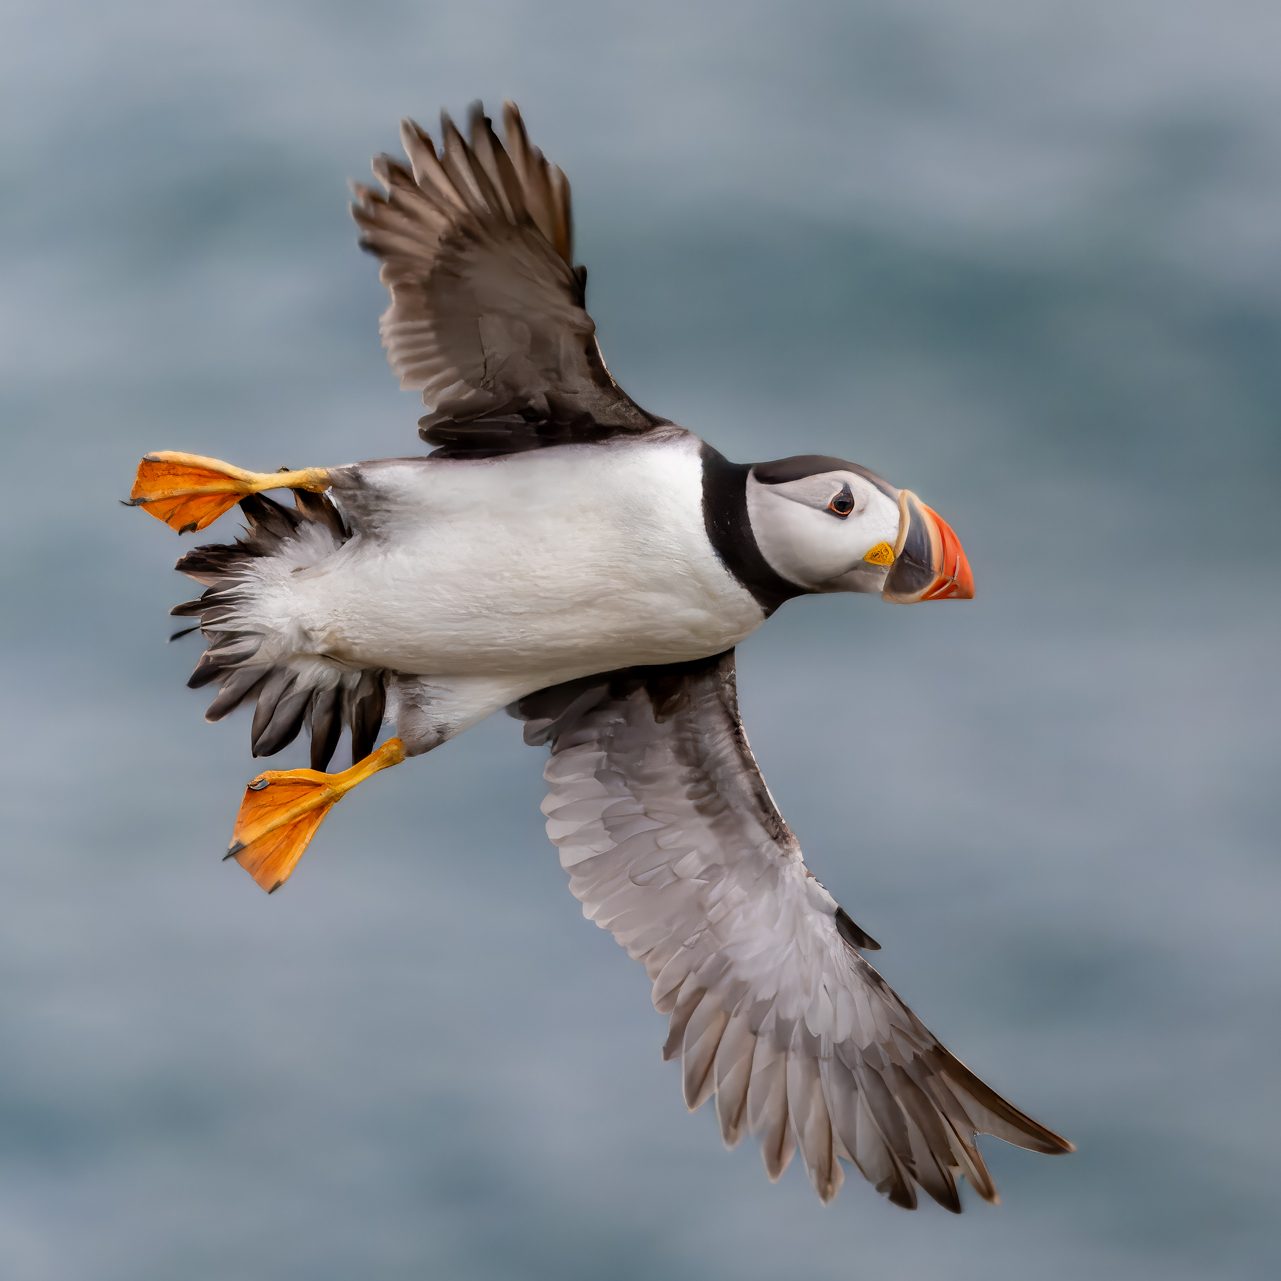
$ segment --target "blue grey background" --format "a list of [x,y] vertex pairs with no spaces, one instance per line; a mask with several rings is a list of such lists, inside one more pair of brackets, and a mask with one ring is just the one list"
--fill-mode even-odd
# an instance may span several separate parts
[[[0,411],[4,434],[3,852],[0,861],[0,1274],[15,1281],[392,1278],[1162,1278],[1275,1276],[1278,1103],[1277,484],[1281,461],[1281,15],[1271,2],[676,4],[70,4],[13,0],[0,19]],[[332,816],[286,892],[268,899],[220,856],[250,763],[244,720],[205,727],[200,696],[183,690],[195,643],[165,645],[179,540],[116,502],[147,448],[205,451],[254,467],[321,465],[415,450],[418,403],[389,376],[376,340],[383,295],[346,214],[344,184],[395,142],[398,116],[516,97],[538,142],[569,172],[604,350],[628,391],[744,460],[810,450],[849,456],[922,493],[963,536],[979,585],[974,604],[896,610],[855,598],[793,602],[740,655],[744,713],[767,775],[820,877],[884,946],[880,968],[946,1042],[993,1084],[1081,1147],[1055,1161],[990,1144],[1004,1205],[903,1215],[855,1180],[825,1209],[796,1169],[771,1188],[751,1147],[724,1153],[709,1115],[686,1116],[641,970],[579,916],[540,824],[540,759],[502,718],[370,785]]]

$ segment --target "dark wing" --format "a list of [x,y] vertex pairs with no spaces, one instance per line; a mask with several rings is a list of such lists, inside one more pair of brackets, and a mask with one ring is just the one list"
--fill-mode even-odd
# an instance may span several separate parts
[[506,146],[498,140],[479,103],[472,108],[468,140],[442,115],[442,152],[414,121],[402,122],[402,140],[411,168],[388,156],[377,157],[372,168],[387,194],[354,183],[353,215],[362,230],[361,245],[379,257],[392,303],[379,322],[384,345],[403,388],[419,390],[434,413],[419,425],[423,438],[456,452],[506,452],[548,442],[647,430],[662,422],[636,405],[614,381],[603,361],[585,305],[586,269],[573,265],[570,193],[566,176],[530,144],[516,106],[504,107]]
[[647,967],[657,1009],[671,1016],[664,1056],[682,1060],[686,1103],[692,1110],[713,1097],[722,1135],[730,1146],[748,1132],[760,1140],[769,1177],[777,1179],[798,1148],[814,1186],[825,1202],[839,1189],[846,1159],[895,1204],[914,1207],[917,1183],[949,1210],[960,1210],[956,1176],[964,1173],[983,1198],[995,1200],[995,1188],[973,1138],[980,1132],[1047,1154],[1071,1150],[1071,1145],[1006,1102],[943,1048],[856,949],[872,945],[807,869],[797,842],[772,801],[746,739],[737,708],[733,652],[703,662],[614,673],[540,691],[515,706],[531,743],[549,742],[547,828],[585,913]]

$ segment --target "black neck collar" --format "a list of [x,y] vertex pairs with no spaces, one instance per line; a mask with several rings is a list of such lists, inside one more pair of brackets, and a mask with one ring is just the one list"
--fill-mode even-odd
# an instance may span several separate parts
[[751,593],[767,617],[788,599],[806,593],[806,589],[785,579],[772,568],[763,556],[751,527],[747,507],[746,487],[751,465],[731,463],[704,441],[701,451],[703,466],[703,508],[705,527],[709,540],[721,561],[740,584]]

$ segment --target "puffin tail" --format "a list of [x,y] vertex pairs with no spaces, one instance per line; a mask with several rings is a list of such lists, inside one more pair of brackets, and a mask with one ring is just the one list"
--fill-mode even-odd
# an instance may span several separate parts
[[251,698],[256,703],[251,732],[254,756],[270,756],[294,740],[305,725],[311,737],[311,769],[322,772],[329,765],[344,727],[350,727],[353,762],[370,755],[385,713],[388,673],[381,670],[354,670],[313,654],[301,653],[290,632],[288,598],[294,571],[318,564],[349,540],[350,530],[329,495],[297,490],[293,509],[257,493],[239,500],[248,527],[234,543],[195,547],[177,562],[176,568],[204,586],[203,595],[174,607],[172,614],[197,620],[175,634],[175,638],[199,629],[208,645],[187,684],[194,689],[216,684],[217,691],[205,717],[215,722]]

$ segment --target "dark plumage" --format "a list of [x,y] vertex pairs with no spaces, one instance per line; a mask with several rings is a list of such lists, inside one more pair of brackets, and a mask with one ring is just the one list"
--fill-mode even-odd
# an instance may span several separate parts
[[309,728],[311,769],[327,769],[346,725],[351,729],[353,762],[371,752],[384,714],[386,673],[368,670],[343,673],[327,683],[305,679],[296,669],[256,660],[264,637],[234,628],[242,600],[243,571],[255,560],[279,555],[282,545],[296,541],[306,524],[325,531],[332,549],[351,537],[340,511],[328,495],[297,491],[295,510],[261,495],[246,496],[239,505],[248,525],[244,534],[232,544],[197,546],[180,559],[176,567],[207,587],[200,597],[174,606],[172,615],[196,618],[208,644],[187,684],[194,689],[217,683],[220,688],[206,711],[206,719],[217,722],[251,697],[257,698],[250,736],[254,756],[270,756],[294,741],[305,725]]

